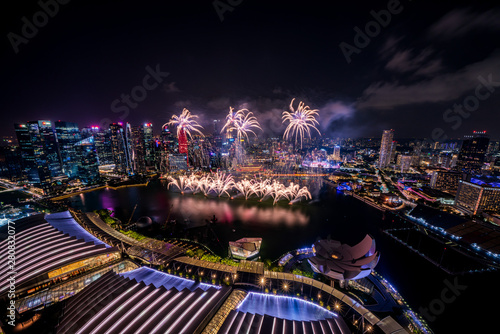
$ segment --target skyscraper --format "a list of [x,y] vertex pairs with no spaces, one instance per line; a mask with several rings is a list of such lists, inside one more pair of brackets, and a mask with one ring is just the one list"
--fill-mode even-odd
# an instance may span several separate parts
[[97,126],[90,126],[82,129],[82,137],[94,136],[94,143],[98,157],[99,165],[106,165],[114,163],[112,147],[111,142],[111,137],[109,129],[104,129]]
[[46,194],[50,193],[51,175],[48,164],[46,155],[44,149],[44,138],[40,133],[38,125],[38,122],[30,122],[26,124],[15,124],[16,135],[20,146],[22,160],[23,164],[22,169],[29,183],[42,189]]
[[55,123],[55,127],[57,138],[59,145],[61,159],[62,165],[62,172],[70,178],[74,178],[77,177],[77,164],[76,159],[75,144],[81,140],[80,132],[77,124],[75,123],[58,121]]
[[94,137],[90,136],[74,144],[75,159],[72,159],[76,162],[77,170],[77,176],[83,184],[95,184],[100,180],[98,159],[96,149],[94,143]]
[[131,132],[130,125],[126,123],[125,129],[123,128],[122,123],[111,123],[110,126],[110,130],[111,148],[113,157],[113,161],[115,165],[115,172],[123,174],[133,174],[133,169],[130,159],[131,155]]
[[394,130],[390,129],[392,130],[384,130],[381,142],[380,152],[378,166],[381,169],[388,167],[391,161],[391,157],[393,149]]
[[335,161],[341,161],[340,152],[340,146],[336,145],[334,148],[334,150],[333,157]]
[[149,167],[155,166],[155,142],[153,136],[153,127],[152,123],[145,123],[143,127],[144,137],[144,142],[145,158],[146,166]]
[[131,129],[132,153],[131,159],[134,167],[135,172],[142,173],[146,173],[146,154],[145,145],[144,126],[132,126]]
[[40,149],[42,150],[52,177],[57,177],[62,175],[61,161],[58,143],[56,135],[54,130],[52,126],[52,122],[48,120],[40,120],[36,121],[27,122],[30,126],[30,131],[32,139],[36,141],[40,145]]
[[485,160],[485,156],[488,148],[489,142],[489,138],[486,134],[486,132],[482,132],[474,131],[473,136],[467,136],[463,141],[461,149],[459,155],[458,154],[457,168],[459,172],[464,172],[470,174],[480,174],[483,165]]

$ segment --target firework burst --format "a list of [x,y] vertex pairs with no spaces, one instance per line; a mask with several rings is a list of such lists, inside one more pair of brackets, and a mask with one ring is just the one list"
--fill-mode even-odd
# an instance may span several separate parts
[[183,130],[187,136],[191,137],[191,132],[195,132],[203,136],[205,135],[199,130],[204,128],[196,121],[197,115],[192,115],[188,109],[184,108],[180,116],[173,115],[170,121],[164,124],[163,127],[168,126],[176,126],[177,131],[178,138]]
[[230,192],[235,191],[246,199],[254,195],[263,201],[272,197],[274,205],[280,201],[287,200],[290,205],[300,201],[303,199],[308,200],[313,199],[306,186],[301,188],[298,184],[290,183],[289,187],[275,180],[266,179],[261,181],[253,180],[243,180],[236,182],[231,174],[219,172],[213,174],[206,174],[201,176],[197,176],[193,174],[189,176],[181,176],[177,179],[170,177],[168,178],[169,182],[168,188],[173,185],[177,187],[183,193],[187,191],[194,193],[203,193],[206,197],[211,193],[221,197],[225,195],[231,198]]
[[242,110],[234,111],[234,108],[230,107],[229,108],[229,112],[227,116],[226,117],[226,122],[224,126],[221,130],[221,132],[222,134],[225,130],[230,131],[229,129],[233,127],[237,119],[241,118],[242,116],[243,111]]
[[236,113],[236,117],[232,124],[232,126],[228,127],[228,131],[236,130],[238,142],[241,142],[241,140],[244,136],[247,140],[249,139],[248,134],[251,133],[257,137],[256,133],[251,128],[262,130],[259,123],[254,115],[246,109],[241,109]]
[[302,142],[305,135],[307,135],[310,139],[311,135],[311,129],[315,130],[321,135],[320,131],[315,127],[320,123],[316,120],[316,116],[318,116],[318,109],[314,109],[312,110],[301,101],[295,111],[293,105],[295,98],[290,102],[290,112],[286,111],[283,111],[282,116],[282,122],[284,123],[288,121],[288,125],[284,133],[283,138],[289,140],[287,139],[295,138],[296,143],[300,138],[301,149],[302,147]]

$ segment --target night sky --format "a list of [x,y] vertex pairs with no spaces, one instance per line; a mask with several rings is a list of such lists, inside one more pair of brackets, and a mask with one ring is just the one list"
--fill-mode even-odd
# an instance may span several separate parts
[[[272,1],[240,0],[198,1],[90,1],[73,0],[59,6],[57,13],[44,16],[37,1],[13,1],[2,9],[0,22],[3,37],[1,57],[1,135],[14,135],[13,123],[41,119],[74,121],[81,127],[116,121],[125,121],[136,124],[153,121],[156,133],[172,114],[179,114],[184,107],[200,117],[200,123],[212,131],[211,120],[224,118],[229,106],[247,108],[255,113],[268,136],[282,134],[281,114],[295,97],[320,110],[321,130],[326,137],[348,137],[381,136],[382,129],[395,128],[397,137],[457,138],[476,130],[487,130],[494,139],[500,138],[500,6],[493,7],[493,1],[459,1],[440,3],[436,1]],[[133,92],[142,100],[127,106],[120,98]],[[28,29],[35,19],[40,25],[37,32]],[[159,84],[149,73],[161,71],[157,77]],[[356,26],[362,33],[355,42]],[[381,24],[375,22],[374,15],[379,17]]]

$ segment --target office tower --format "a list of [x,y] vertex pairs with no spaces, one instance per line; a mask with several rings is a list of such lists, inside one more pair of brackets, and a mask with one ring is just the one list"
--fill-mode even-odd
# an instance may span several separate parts
[[177,154],[169,154],[168,156],[168,160],[169,170],[174,172],[177,171],[184,171],[188,170],[187,158],[187,154],[184,154],[181,153]]
[[147,167],[151,167],[155,166],[155,143],[153,135],[153,127],[152,123],[145,123],[143,127],[144,139],[145,161]]
[[393,150],[394,146],[393,142],[394,136],[394,130],[390,129],[392,130],[384,130],[381,142],[379,161],[378,165],[380,169],[384,169],[384,168],[388,167],[391,161],[391,157]]
[[399,155],[398,157],[398,161],[397,165],[400,166],[400,171],[401,173],[405,173],[409,171],[410,169],[411,164],[412,160],[412,156],[408,155]]
[[23,170],[23,164],[20,147],[15,146],[0,146],[0,178],[6,178],[12,181],[18,181],[22,180],[24,175]]
[[500,141],[491,141],[489,144],[487,152],[487,154],[494,154],[499,153],[499,151]]
[[28,127],[29,125],[31,139],[35,144],[36,148],[42,151],[49,170],[52,177],[57,177],[62,175],[61,161],[57,138],[54,130],[52,127],[52,122],[48,120],[39,120],[37,121],[32,121],[28,122]]
[[82,136],[86,137],[93,136],[94,138],[94,145],[96,149],[99,165],[102,166],[112,164],[114,163],[113,153],[112,148],[111,141],[111,137],[109,129],[103,129],[98,126],[90,126],[82,129]]
[[336,145],[334,148],[334,150],[333,157],[335,161],[341,161],[340,152],[340,146]]
[[446,171],[434,171],[432,175],[430,184],[431,188],[447,192],[452,194],[456,194],[458,187],[459,181],[462,179],[463,175],[462,173]]
[[80,132],[77,124],[75,123],[58,121],[55,123],[55,127],[57,138],[59,145],[61,159],[62,165],[62,172],[70,178],[75,178],[77,175],[77,167],[75,149],[75,144],[81,140]]
[[222,134],[220,133],[221,127],[221,120],[213,120],[214,129],[213,136],[213,140],[214,146],[217,150],[218,149],[222,148],[223,138]]
[[34,167],[35,163],[35,159],[33,146],[27,124],[14,124],[16,135],[20,149],[21,157],[23,163],[22,165],[22,169],[26,177],[33,166]]
[[457,193],[455,200],[455,205],[460,209],[474,215],[479,214],[484,211],[500,212],[500,183],[488,183],[482,180],[473,177],[470,181],[465,181],[461,180],[459,183]]
[[84,184],[88,185],[98,183],[100,179],[99,170],[98,158],[96,150],[94,143],[94,137],[90,136],[74,144],[75,159],[74,160],[76,164],[76,171],[78,179]]
[[130,158],[132,156],[131,133],[131,129],[129,124],[126,124],[124,129],[122,123],[111,123],[110,126],[110,137],[111,149],[113,158],[113,162],[115,165],[115,170],[117,173],[131,175],[129,174],[133,174],[133,167],[131,163]]
[[462,146],[460,152],[458,156],[457,164],[457,168],[459,172],[464,172],[470,174],[480,174],[483,164],[484,164],[486,152],[488,148],[489,142],[489,138],[486,134],[486,132],[482,132],[474,131],[474,134],[471,136],[467,136],[463,141]]
[[125,126],[125,146],[126,160],[127,164],[126,167],[126,171],[127,175],[132,175],[135,173],[134,166],[133,161],[134,163],[133,141],[132,130],[130,123],[126,123]]
[[132,163],[134,167],[135,172],[140,173],[146,173],[146,158],[145,141],[144,126],[132,126],[131,129],[132,153]]
[[15,130],[21,152],[21,156],[23,163],[22,169],[27,178],[28,182],[33,185],[41,188],[44,192],[46,194],[50,193],[51,175],[48,164],[46,155],[44,149],[44,137],[40,134],[37,122],[30,122],[26,124],[15,124]]

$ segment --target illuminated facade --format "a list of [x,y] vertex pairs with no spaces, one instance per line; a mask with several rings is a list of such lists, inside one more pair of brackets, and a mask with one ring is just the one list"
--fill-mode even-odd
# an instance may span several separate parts
[[469,213],[474,215],[479,214],[484,211],[500,212],[500,183],[490,182],[492,183],[487,183],[479,179],[472,178],[470,182],[460,180],[457,193],[455,200],[455,205],[459,208],[464,210]]
[[15,124],[16,135],[20,146],[22,162],[23,162],[22,170],[29,183],[42,189],[46,195],[50,193],[51,177],[48,160],[44,148],[44,137],[40,135],[38,124],[37,122],[28,122],[30,123]]
[[168,160],[169,170],[172,171],[186,171],[188,168],[187,158],[187,154],[169,154],[168,156]]
[[229,246],[232,257],[239,259],[248,259],[254,257],[258,255],[261,247],[262,238],[243,238],[233,242],[229,242]]
[[399,155],[398,158],[397,165],[400,166],[400,171],[401,173],[405,173],[409,171],[412,163],[413,156],[407,155]]
[[[60,290],[61,284],[65,284],[84,277],[88,278],[105,268],[112,270],[111,266],[121,261],[121,254],[119,250],[104,243],[90,234],[79,225],[67,211],[48,215],[41,214],[20,219],[16,221],[16,268],[15,295],[16,305],[23,307],[23,311],[56,301],[51,293],[54,289],[58,290],[58,298],[61,300],[77,292],[86,285],[85,281],[81,284],[76,284],[77,290]],[[9,292],[8,276],[9,278],[8,261],[3,261],[0,266],[0,277],[4,283],[0,285],[0,299],[6,299]],[[3,226],[0,231],[4,241],[7,237],[7,226]],[[45,296],[42,304],[42,296]],[[33,297],[38,294],[39,298]]]
[[474,135],[466,137],[462,144],[460,152],[458,156],[457,167],[459,171],[471,174],[480,174],[482,168],[485,161],[485,157],[489,144],[489,138],[485,132],[480,132],[474,131]]
[[76,168],[76,175],[79,180],[84,184],[94,184],[100,181],[99,168],[99,163],[97,154],[96,149],[94,143],[94,138],[95,137],[91,136],[76,143],[74,146],[75,157],[73,158],[75,162]]
[[432,175],[430,184],[431,188],[447,192],[452,194],[456,194],[458,187],[459,182],[463,175],[461,173],[446,171],[434,171]]
[[381,143],[378,167],[382,169],[388,167],[391,162],[391,159],[393,148],[394,130],[390,129],[392,130],[384,130]]
[[64,174],[71,178],[77,177],[77,162],[75,158],[76,154],[74,145],[81,140],[80,132],[77,124],[69,122],[55,121],[55,128],[59,145],[60,152],[62,164],[62,170]]

